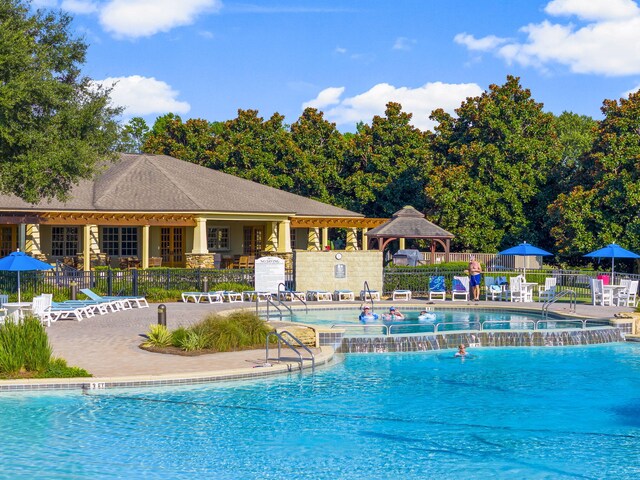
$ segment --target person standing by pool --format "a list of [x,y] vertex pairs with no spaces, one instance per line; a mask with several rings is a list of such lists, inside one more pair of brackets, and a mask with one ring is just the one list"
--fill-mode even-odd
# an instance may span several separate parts
[[468,269],[470,277],[470,283],[472,298],[473,301],[479,301],[480,293],[480,289],[482,268],[480,263],[476,260],[475,256],[471,256]]

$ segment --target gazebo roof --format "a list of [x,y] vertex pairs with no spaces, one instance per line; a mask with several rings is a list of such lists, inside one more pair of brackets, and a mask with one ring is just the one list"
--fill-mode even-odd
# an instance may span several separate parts
[[454,235],[425,219],[424,215],[411,206],[406,206],[394,214],[390,220],[379,226],[368,231],[366,234],[369,238],[430,238],[449,239],[454,238]]

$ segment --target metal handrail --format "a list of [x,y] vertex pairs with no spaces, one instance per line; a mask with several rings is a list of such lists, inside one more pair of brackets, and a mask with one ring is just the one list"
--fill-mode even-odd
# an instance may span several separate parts
[[586,319],[554,319],[550,320],[547,318],[543,318],[545,319],[537,320],[535,322],[535,328],[536,330],[540,329],[539,326],[540,323],[556,322],[569,323],[575,323],[579,324],[581,329],[586,329],[586,323],[587,323]]
[[369,286],[368,281],[365,280],[363,286],[363,291],[366,292],[364,298],[365,303],[368,295],[369,300],[371,304],[371,313],[375,312],[374,311],[374,302],[372,294],[371,296],[371,291]]
[[[279,301],[280,305],[276,304],[271,298],[267,297],[266,300],[266,317],[268,322],[270,319],[270,306],[273,306],[278,312],[277,317],[278,315],[281,319],[284,315],[280,307],[283,306],[289,310],[289,316],[293,315],[292,314],[291,308]],[[258,300],[256,297],[256,315],[258,312]]]
[[542,316],[547,317],[550,306],[555,303],[558,299],[569,295],[570,299],[569,306],[569,311],[576,313],[577,299],[577,293],[573,290],[570,289],[561,291],[556,294],[550,299],[544,302],[542,308]]
[[491,325],[492,324],[509,324],[509,325],[517,323],[523,323],[532,325],[532,330],[535,330],[537,326],[537,321],[533,320],[486,320],[480,323],[480,329],[481,331],[485,330],[485,325],[487,324]]
[[[467,321],[459,321],[457,322],[440,322],[434,323],[434,332],[438,332],[438,330],[440,326],[459,325],[467,325],[471,323]],[[475,323],[480,323],[478,322],[472,322]]]
[[283,334],[289,335],[294,341],[298,343],[298,347],[301,347],[309,353],[312,366],[312,373],[315,369],[315,356],[311,350],[302,342],[290,332],[286,330],[279,332],[275,330],[267,333],[265,352],[265,362],[269,362],[269,342],[271,337],[274,336],[278,339],[278,360],[281,360],[281,343],[285,344],[294,352],[298,355],[298,359],[300,371],[302,371],[304,358],[298,348],[284,338]]
[[[281,281],[278,285],[277,295],[277,299],[280,304],[286,306],[291,312],[291,310],[287,305],[283,303],[281,299],[280,300],[281,293],[287,293],[291,294],[292,298],[298,299],[305,307],[305,313],[308,313],[308,306],[306,300],[295,292],[291,290],[287,289],[286,285]],[[283,289],[280,288],[282,285]]]
[[389,336],[389,325],[382,323],[361,323],[355,324],[351,324],[332,324],[330,328],[358,328],[379,327],[384,330],[384,335]]
[[[431,327],[433,328],[432,332],[435,333],[436,329],[435,324],[423,323],[413,323],[411,324],[392,324],[388,326],[388,335],[392,335],[392,330],[396,327],[400,328],[401,327],[412,327],[416,326],[425,327]],[[429,332],[424,332],[427,333],[431,333]],[[423,332],[418,332],[421,333]]]

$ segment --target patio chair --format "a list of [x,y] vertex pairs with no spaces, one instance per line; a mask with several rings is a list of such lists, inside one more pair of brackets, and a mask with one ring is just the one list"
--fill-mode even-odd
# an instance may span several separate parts
[[84,316],[88,318],[94,316],[93,309],[85,305],[84,306],[77,303],[61,302],[53,302],[50,308],[51,320],[53,322],[62,319],[67,319],[74,317],[77,321],[81,321]]
[[538,285],[538,297],[540,301],[546,301],[551,300],[555,297],[556,293],[556,289],[557,277],[545,277],[545,285]]
[[148,308],[149,306],[145,297],[141,296],[101,296],[90,289],[81,289],[80,291],[91,299],[91,300],[107,302],[114,302],[120,305],[120,309],[127,309],[131,308],[135,305],[138,308]]
[[[636,299],[639,281],[635,280],[633,281],[628,281],[626,288],[618,293],[618,305],[623,306],[636,307]],[[622,285],[623,280],[619,283]]]
[[[453,280],[452,289],[452,301],[456,301],[458,300],[465,301],[469,300],[469,276],[454,276]],[[461,296],[463,298],[457,298]]]
[[337,301],[354,301],[355,299],[354,291],[346,289],[342,289],[340,290],[335,290],[333,296],[334,294],[334,300]]
[[48,327],[50,326],[52,321],[51,311],[51,301],[49,297],[37,296],[33,298],[31,310],[33,315],[37,317],[40,321]]
[[503,289],[498,283],[496,277],[485,277],[485,299],[493,301],[500,300],[502,299]]
[[372,300],[379,301],[381,300],[380,293],[379,291],[375,290],[361,290],[360,293],[360,297],[361,301],[370,301]]
[[612,306],[613,302],[613,298],[612,291],[604,288],[604,281],[601,279],[590,279],[592,296],[592,305]]
[[439,297],[443,300],[446,300],[446,295],[445,276],[430,276],[429,279],[429,299],[430,301],[434,299],[434,297]]
[[0,296],[0,309],[6,303],[8,303],[8,295],[3,294],[1,295]]
[[306,293],[307,300],[320,302],[323,301],[332,301],[332,296],[331,292],[323,290],[308,290]]
[[192,299],[194,303],[200,303],[201,300],[204,294],[203,292],[182,292],[181,294],[181,298],[183,303],[189,303]]
[[393,301],[402,300],[407,301],[411,300],[412,296],[412,291],[410,290],[405,290],[399,289],[401,290],[394,290],[392,294],[392,299]]
[[526,289],[522,286],[523,277],[518,275],[518,276],[509,278],[509,289],[506,293],[508,297],[511,302],[527,302],[527,293]]

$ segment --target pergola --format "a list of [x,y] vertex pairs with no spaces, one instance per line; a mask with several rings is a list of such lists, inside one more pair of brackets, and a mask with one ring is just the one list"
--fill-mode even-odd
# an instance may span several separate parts
[[384,251],[385,247],[392,241],[397,239],[401,241],[401,248],[403,247],[404,239],[422,239],[431,241],[430,248],[431,258],[431,262],[435,264],[435,254],[438,245],[442,246],[445,253],[445,261],[449,262],[450,242],[454,235],[427,220],[424,215],[411,206],[406,206],[394,214],[390,220],[366,233],[370,248],[374,247],[373,243],[377,241],[377,246],[380,251]]

